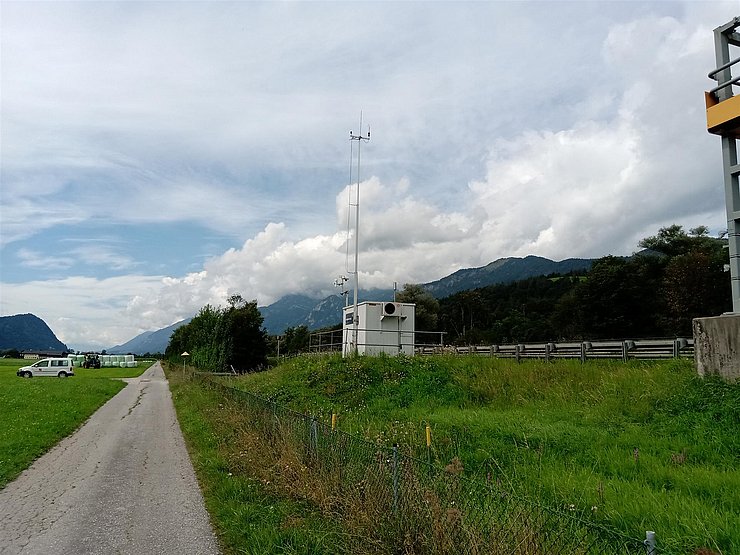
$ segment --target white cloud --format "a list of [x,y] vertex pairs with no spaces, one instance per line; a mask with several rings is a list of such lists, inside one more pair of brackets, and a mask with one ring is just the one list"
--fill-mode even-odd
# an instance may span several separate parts
[[63,255],[50,256],[34,250],[23,248],[19,249],[16,254],[20,265],[28,268],[49,270],[55,272],[77,268],[81,266],[100,266],[115,270],[130,270],[138,265],[134,260],[127,256],[121,254],[109,245],[91,243],[66,249]]
[[[578,73],[557,71],[554,63],[542,64],[541,59],[596,56],[578,45],[587,38],[585,22],[578,22],[579,35],[572,34],[571,7],[540,6],[537,13],[563,28],[570,40],[559,41],[557,54],[540,40],[540,29],[529,24],[532,10],[524,4],[498,3],[471,5],[360,4],[323,6],[295,4],[264,6],[253,4],[10,3],[3,10],[3,204],[17,220],[3,222],[3,243],[29,236],[27,203],[62,212],[65,196],[75,196],[67,208],[79,223],[112,206],[111,222],[131,222],[145,212],[150,221],[192,221],[243,239],[272,221],[284,221],[287,207],[292,226],[300,225],[300,211],[275,201],[270,175],[292,169],[309,177],[286,192],[301,205],[312,201],[310,170],[344,171],[346,131],[353,126],[359,105],[365,107],[376,134],[371,149],[375,173],[393,182],[412,169],[418,187],[420,176],[428,195],[448,195],[450,181],[473,178],[469,166],[480,164],[486,138],[504,132],[501,121],[518,112],[519,119],[530,119],[521,102],[539,112],[546,98],[515,80],[515,65],[534,68],[557,96]],[[600,16],[600,11],[584,5],[576,10],[585,21]],[[57,217],[39,224],[48,229],[61,223]],[[314,224],[309,232],[328,232]]]
[[[706,134],[702,94],[714,62],[711,29],[734,16],[736,2],[537,4],[537,17],[528,3],[416,5],[338,5],[316,12],[312,4],[182,4],[177,26],[165,25],[172,6],[161,4],[10,5],[4,8],[3,39],[3,85],[2,243],[18,242],[22,264],[41,269],[53,260],[21,242],[38,229],[108,220],[135,224],[189,222],[236,237],[242,245],[208,260],[192,274],[164,277],[129,276],[114,280],[72,278],[3,286],[2,312],[34,310],[69,342],[110,345],[130,339],[134,330],[162,327],[194,313],[206,303],[219,304],[236,291],[265,305],[288,293],[331,294],[335,276],[346,273],[347,186],[332,199],[346,173],[344,139],[361,105],[373,124],[373,141],[363,149],[360,278],[362,288],[435,280],[461,267],[482,265],[502,256],[537,254],[555,258],[629,253],[641,238],[670,223],[723,227],[724,211],[718,139]],[[70,249],[75,258],[95,257],[130,271],[135,260],[111,245]],[[550,36],[541,41],[545,19]]]
[[122,343],[144,331],[169,325],[177,320],[147,320],[138,316],[123,318],[123,309],[130,300],[138,294],[155,295],[163,281],[161,277],[132,275],[106,279],[72,277],[56,280],[35,281],[13,284],[4,282],[0,286],[0,313],[7,315],[31,312],[45,321],[61,341],[73,348],[82,349],[96,348],[101,349]]
[[[718,170],[711,165],[712,141],[692,130],[703,122],[701,110],[690,110],[691,102],[700,102],[688,93],[674,94],[674,73],[688,71],[698,73],[708,48],[696,48],[694,26],[668,18],[646,20],[612,28],[603,46],[605,70],[620,73],[624,93],[591,101],[611,103],[612,118],[577,120],[572,127],[557,131],[527,131],[512,139],[493,141],[484,179],[473,181],[458,194],[464,199],[465,211],[451,211],[415,196],[423,194],[424,185],[404,179],[394,184],[385,184],[375,177],[361,184],[361,284],[365,287],[387,287],[394,281],[430,281],[463,266],[483,264],[501,256],[537,254],[558,259],[570,256],[599,256],[610,252],[625,254],[636,248],[637,240],[660,224],[678,221],[689,225],[721,222],[721,193],[714,179]],[[168,306],[170,297],[180,298],[179,288],[209,291],[198,298],[222,299],[235,290],[266,304],[287,293],[329,294],[333,276],[346,272],[343,230],[355,193],[348,187],[336,197],[338,232],[330,236],[321,235],[299,241],[288,241],[286,227],[272,224],[238,250],[232,250],[208,262],[195,285],[176,280],[152,305]],[[660,53],[678,48],[680,55],[670,66],[660,60],[643,63],[645,39]]]
[[36,251],[24,248],[18,250],[17,255],[21,265],[29,268],[42,269],[70,269],[73,265],[73,261],[68,257],[59,256],[53,257],[46,256]]
[[130,270],[139,265],[135,260],[121,253],[107,245],[99,244],[87,244],[72,248],[68,251],[69,257],[73,259],[76,264],[83,265],[104,266],[116,270]]

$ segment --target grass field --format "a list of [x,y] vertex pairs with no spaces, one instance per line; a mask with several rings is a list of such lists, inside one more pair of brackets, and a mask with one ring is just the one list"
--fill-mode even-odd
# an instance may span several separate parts
[[280,496],[271,485],[272,468],[252,468],[253,472],[243,472],[243,466],[248,463],[246,445],[252,444],[253,432],[236,407],[223,399],[219,394],[183,377],[180,365],[173,366],[171,371],[164,364],[181,427],[203,492],[207,508],[225,554],[274,555],[338,555],[349,552],[345,550],[345,534],[337,521],[326,517],[319,508],[309,503],[286,496]]
[[10,359],[0,359],[0,489],[60,440],[74,431],[96,410],[125,386],[123,382],[109,378],[133,377],[139,375],[148,367],[142,364],[136,368],[106,368],[98,370],[75,368],[75,376],[67,379],[44,377],[25,379],[16,376],[15,372],[22,366],[27,365],[29,361]]
[[573,505],[592,513],[593,518],[634,537],[644,536],[644,530],[656,530],[662,547],[672,553],[740,553],[740,386],[695,377],[690,361],[642,362],[526,362],[458,357],[402,359],[378,359],[297,358],[273,370],[230,381],[234,385],[327,420],[337,411],[342,429],[388,445],[396,441],[418,456],[425,457],[424,426],[431,425],[433,438],[432,459],[442,466],[459,456],[466,474],[488,476],[519,493],[557,507]]

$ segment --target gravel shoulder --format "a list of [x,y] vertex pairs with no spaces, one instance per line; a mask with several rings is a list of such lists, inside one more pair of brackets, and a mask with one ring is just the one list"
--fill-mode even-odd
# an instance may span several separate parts
[[0,554],[181,554],[218,554],[219,550],[175,414],[168,385],[160,364],[156,363],[138,378],[126,380],[129,385],[103,406],[74,434],[64,439],[0,492]]

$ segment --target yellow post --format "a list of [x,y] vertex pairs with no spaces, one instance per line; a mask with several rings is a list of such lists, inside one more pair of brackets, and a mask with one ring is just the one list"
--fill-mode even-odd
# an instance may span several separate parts
[[431,464],[431,428],[427,423],[426,428],[426,434],[427,456],[427,461],[430,466]]
[[337,417],[336,413],[332,413],[331,425],[332,431],[336,431]]

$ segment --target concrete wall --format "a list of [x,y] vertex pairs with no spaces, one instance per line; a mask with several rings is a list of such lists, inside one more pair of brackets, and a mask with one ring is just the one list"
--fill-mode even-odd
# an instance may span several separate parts
[[695,346],[695,357],[698,375],[703,376],[717,374],[730,381],[736,381],[740,379],[740,314],[728,314],[716,317],[698,318],[693,320],[693,331]]

